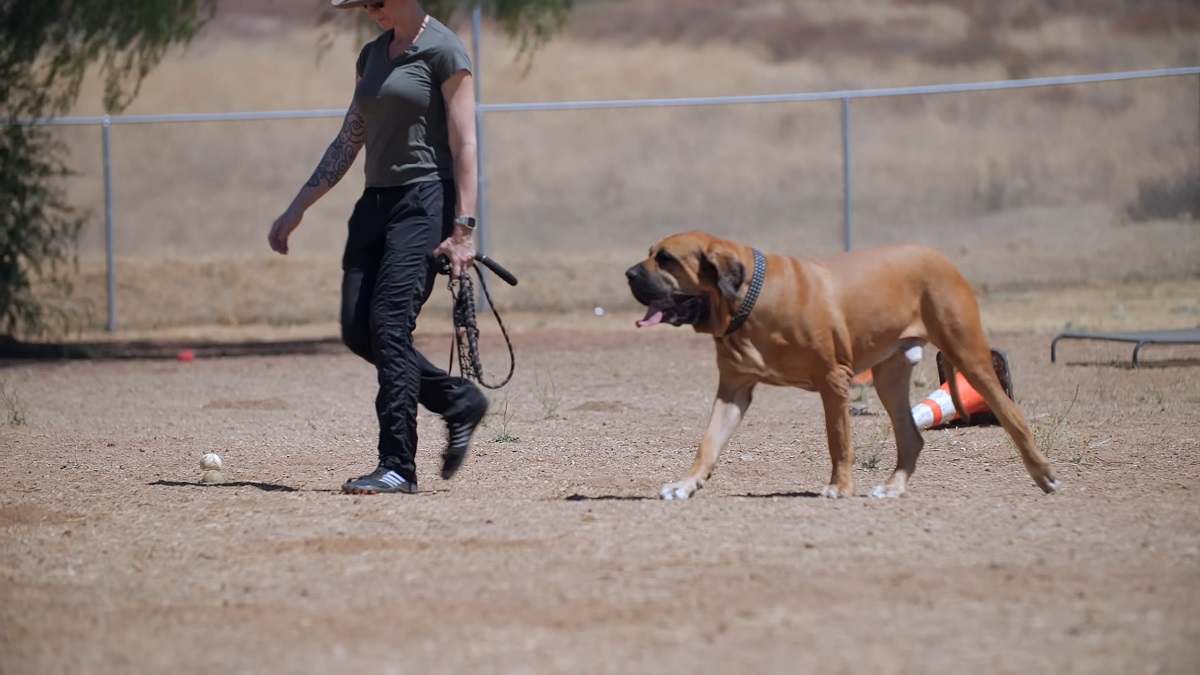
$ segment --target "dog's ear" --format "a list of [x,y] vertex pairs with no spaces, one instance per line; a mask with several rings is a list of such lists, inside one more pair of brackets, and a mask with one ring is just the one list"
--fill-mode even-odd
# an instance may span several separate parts
[[699,260],[701,279],[713,284],[729,299],[734,300],[738,299],[738,290],[745,280],[745,267],[737,257],[719,249],[701,252]]

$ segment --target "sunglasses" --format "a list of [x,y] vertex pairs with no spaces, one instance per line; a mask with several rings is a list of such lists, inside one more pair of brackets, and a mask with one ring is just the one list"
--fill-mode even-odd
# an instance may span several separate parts
[[364,5],[364,9],[372,9],[379,10],[383,9],[386,3],[384,0],[379,2],[375,2]]

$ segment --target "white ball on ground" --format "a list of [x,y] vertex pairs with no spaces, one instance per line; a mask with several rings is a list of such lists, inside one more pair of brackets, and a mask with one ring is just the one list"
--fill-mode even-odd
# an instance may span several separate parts
[[219,471],[224,466],[221,457],[215,453],[208,453],[203,456],[200,463],[201,469],[205,471]]
[[594,311],[595,315],[600,316],[604,315],[605,311],[604,308],[598,306],[594,308]]

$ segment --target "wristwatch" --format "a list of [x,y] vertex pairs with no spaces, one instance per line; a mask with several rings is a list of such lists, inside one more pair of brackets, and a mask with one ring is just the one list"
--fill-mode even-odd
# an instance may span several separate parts
[[461,216],[455,218],[453,222],[457,225],[462,225],[472,231],[476,229],[477,225],[477,219],[473,216]]

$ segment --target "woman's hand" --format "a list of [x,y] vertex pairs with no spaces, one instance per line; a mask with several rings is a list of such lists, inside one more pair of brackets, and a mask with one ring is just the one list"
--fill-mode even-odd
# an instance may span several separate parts
[[464,270],[473,264],[476,253],[476,247],[472,233],[461,226],[456,225],[454,233],[440,244],[433,252],[435,262],[442,256],[447,258],[450,264],[451,279],[458,279]]
[[272,250],[284,255],[288,254],[288,239],[290,235],[300,224],[304,213],[296,213],[290,208],[275,220],[268,234],[268,242]]

